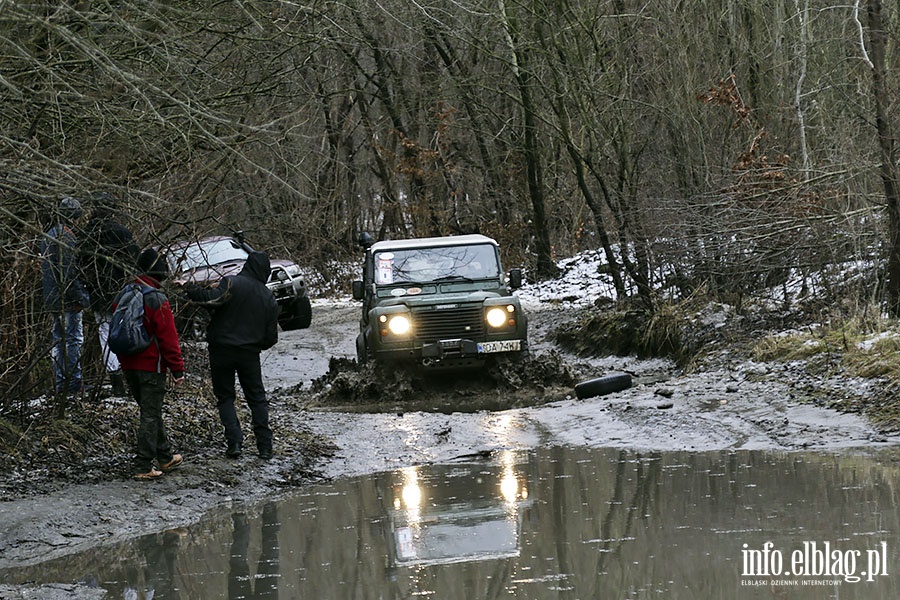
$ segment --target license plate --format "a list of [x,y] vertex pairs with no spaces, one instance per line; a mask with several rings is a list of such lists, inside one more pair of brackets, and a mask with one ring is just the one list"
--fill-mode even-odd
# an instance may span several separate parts
[[521,347],[521,340],[508,340],[506,341],[500,341],[482,342],[477,344],[478,352],[481,353],[491,353],[504,352],[519,351]]

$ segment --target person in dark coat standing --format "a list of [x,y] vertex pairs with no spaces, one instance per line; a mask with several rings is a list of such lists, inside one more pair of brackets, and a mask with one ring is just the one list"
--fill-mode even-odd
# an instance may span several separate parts
[[[185,369],[173,314],[167,297],[159,289],[160,283],[168,277],[168,269],[164,259],[153,249],[146,249],[140,255],[136,264],[140,274],[134,282],[152,288],[144,296],[144,324],[152,341],[144,351],[135,355],[118,355],[128,387],[139,406],[140,411],[134,479],[139,480],[155,479],[176,468],[184,461],[182,455],[173,452],[162,418],[163,401],[166,389],[167,373],[171,373],[175,386],[183,383]],[[125,290],[122,290],[113,301],[113,309],[117,306]]]
[[84,214],[80,203],[75,197],[67,196],[62,198],[54,216],[52,228],[44,235],[40,249],[42,260],[42,285],[45,308],[53,316],[51,357],[57,394],[77,394],[83,392],[81,353],[84,339],[83,332],[83,311],[90,303],[89,295],[82,280],[78,262],[76,234],[74,228],[76,221]]
[[270,290],[265,285],[270,273],[270,261],[266,253],[255,251],[249,254],[247,261],[238,275],[224,277],[216,287],[207,289],[194,285],[187,287],[186,294],[191,301],[202,305],[211,311],[211,318],[206,330],[212,383],[227,445],[226,456],[237,459],[242,453],[243,433],[235,406],[236,393],[235,376],[236,374],[250,411],[258,454],[264,460],[271,459],[273,452],[273,437],[269,424],[268,402],[262,379],[260,352],[273,346],[277,341],[277,326],[278,306]]
[[115,353],[110,352],[108,345],[109,328],[112,316],[113,299],[125,283],[126,269],[131,269],[138,257],[138,249],[131,231],[116,220],[116,198],[109,193],[100,191],[92,193],[91,200],[93,205],[91,215],[82,237],[81,248],[83,269],[91,303],[91,309],[98,327],[98,334],[102,356],[110,379],[112,395],[121,397],[125,395],[125,386],[120,364]]

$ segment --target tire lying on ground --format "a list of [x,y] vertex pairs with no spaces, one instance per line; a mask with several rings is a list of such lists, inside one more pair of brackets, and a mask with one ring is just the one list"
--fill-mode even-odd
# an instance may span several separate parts
[[300,296],[285,306],[279,316],[279,323],[284,331],[309,328],[311,324],[312,311],[310,298],[306,296]]
[[615,392],[621,391],[631,387],[632,383],[631,375],[624,373],[615,373],[609,375],[584,381],[577,384],[575,387],[576,398],[582,399],[609,394]]

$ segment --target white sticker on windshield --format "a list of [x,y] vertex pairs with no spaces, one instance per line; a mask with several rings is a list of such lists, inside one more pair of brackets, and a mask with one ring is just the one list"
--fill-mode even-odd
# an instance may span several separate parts
[[377,258],[376,275],[376,284],[393,284],[393,253],[383,253]]

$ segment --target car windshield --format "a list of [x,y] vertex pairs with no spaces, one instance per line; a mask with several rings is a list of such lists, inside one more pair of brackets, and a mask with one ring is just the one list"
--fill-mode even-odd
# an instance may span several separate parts
[[375,254],[375,283],[379,285],[389,285],[399,283],[424,283],[436,281],[471,280],[499,277],[499,267],[494,246],[488,244],[468,245],[380,251]]
[[247,259],[248,253],[234,240],[223,239],[209,242],[195,242],[175,252],[173,257],[174,261],[173,268],[177,271],[186,271],[201,267],[232,261]]

